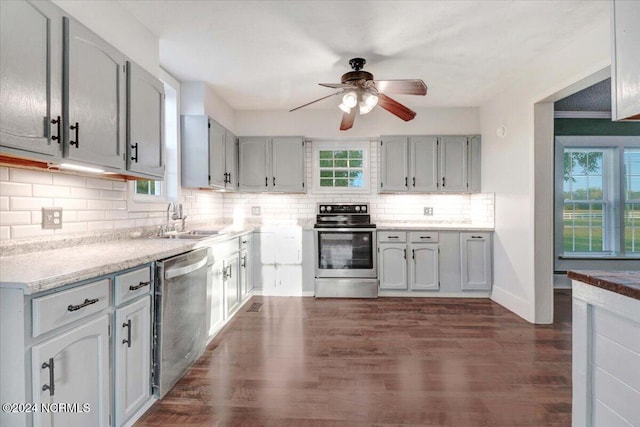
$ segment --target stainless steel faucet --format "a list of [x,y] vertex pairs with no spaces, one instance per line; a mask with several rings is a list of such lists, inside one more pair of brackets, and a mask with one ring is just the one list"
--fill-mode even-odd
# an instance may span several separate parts
[[170,212],[174,207],[173,203],[171,202],[169,202],[166,213],[166,220],[165,231],[169,231],[170,229]]

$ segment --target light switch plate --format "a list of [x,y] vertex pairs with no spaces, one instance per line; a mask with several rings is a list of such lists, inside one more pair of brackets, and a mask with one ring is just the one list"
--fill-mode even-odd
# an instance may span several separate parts
[[251,215],[254,216],[260,216],[261,214],[261,210],[260,206],[252,206],[251,209]]
[[424,215],[427,216],[433,216],[433,207],[424,207]]
[[42,229],[62,229],[62,207],[44,208],[43,206],[42,211]]

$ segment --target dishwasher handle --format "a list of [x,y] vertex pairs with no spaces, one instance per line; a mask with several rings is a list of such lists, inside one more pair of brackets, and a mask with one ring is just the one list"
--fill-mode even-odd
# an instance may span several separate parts
[[184,266],[169,269],[165,271],[164,276],[165,280],[171,279],[177,277],[189,274],[205,266],[208,262],[208,257],[203,257],[200,261]]

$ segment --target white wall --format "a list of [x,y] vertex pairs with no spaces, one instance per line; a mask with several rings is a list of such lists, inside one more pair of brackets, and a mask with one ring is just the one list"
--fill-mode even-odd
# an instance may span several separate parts
[[[608,24],[593,26],[588,33],[577,35],[571,43],[532,59],[529,69],[511,90],[498,94],[481,107],[480,114],[482,141],[482,191],[495,193],[494,283],[492,299],[531,322],[548,323],[553,319],[537,317],[535,295],[536,286],[552,286],[552,271],[536,276],[535,266],[538,256],[549,256],[537,253],[534,236],[536,224],[535,209],[535,178],[537,173],[548,173],[548,170],[536,170],[534,160],[534,104],[604,68],[610,63],[610,37]],[[497,137],[496,129],[504,126],[507,132],[504,138]],[[553,192],[553,188],[539,189],[539,194]],[[554,144],[549,139],[545,144]]]
[[97,0],[93,1],[63,0],[53,0],[54,3],[115,47],[152,74],[157,76],[159,71],[159,39],[128,12],[116,1]]

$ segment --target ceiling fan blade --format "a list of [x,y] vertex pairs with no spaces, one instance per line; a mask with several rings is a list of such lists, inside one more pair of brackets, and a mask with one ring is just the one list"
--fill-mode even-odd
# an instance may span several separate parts
[[297,110],[312,104],[323,100],[331,97],[339,95],[344,93],[345,92],[344,90],[326,96],[315,100],[305,104],[297,107],[290,110],[288,111],[291,112]]
[[341,120],[340,129],[342,131],[350,129],[353,125],[355,118],[356,113],[356,109],[352,108],[350,112],[351,113],[343,113],[342,122]]
[[333,83],[319,83],[320,87],[321,86],[332,88],[352,88],[355,86],[351,84],[339,83],[341,84]]
[[405,121],[409,121],[413,119],[416,115],[416,113],[405,106],[399,103],[393,99],[381,93],[378,93],[378,105],[393,114]]
[[375,80],[375,85],[379,92],[398,94],[421,95],[426,95],[427,91],[427,86],[422,80],[416,79],[408,79],[404,80]]

